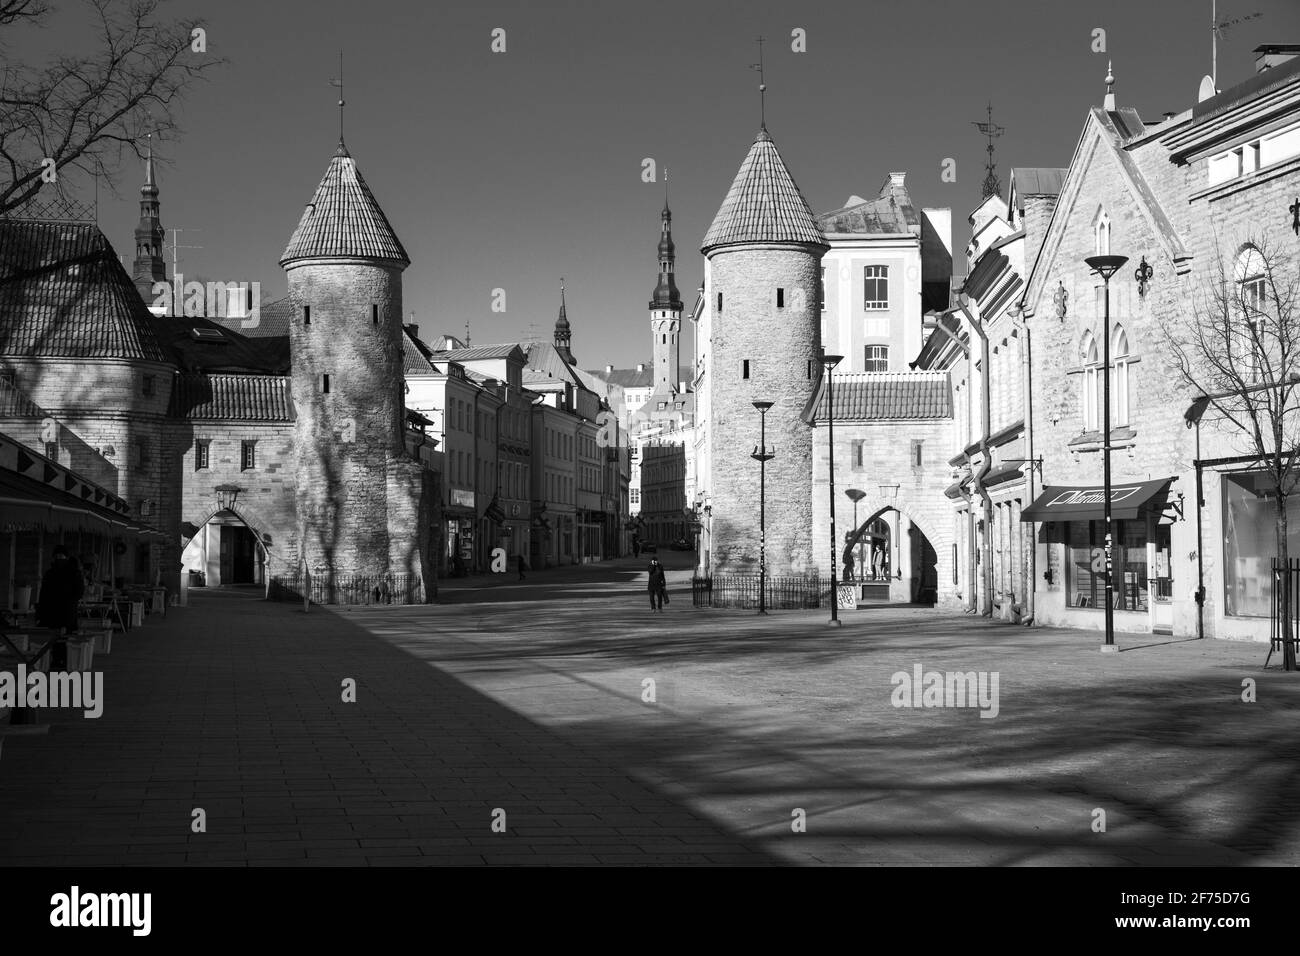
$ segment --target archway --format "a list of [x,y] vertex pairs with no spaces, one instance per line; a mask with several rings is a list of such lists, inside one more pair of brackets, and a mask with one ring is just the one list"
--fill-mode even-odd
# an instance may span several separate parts
[[266,585],[267,548],[263,538],[232,508],[217,510],[200,526],[189,525],[185,530],[190,536],[182,551],[182,574],[189,574],[191,584],[207,586]]
[[886,586],[889,601],[900,603],[935,604],[938,599],[938,553],[929,536],[912,516],[894,506],[882,506],[873,511],[847,536],[841,558],[844,565],[859,568],[855,579],[863,585],[864,596],[870,591],[876,591],[876,597],[884,598]]

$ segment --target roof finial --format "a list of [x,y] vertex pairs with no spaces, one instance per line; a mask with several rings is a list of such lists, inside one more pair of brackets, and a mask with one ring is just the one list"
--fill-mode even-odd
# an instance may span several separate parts
[[147,152],[144,187],[148,188],[155,187],[154,169],[152,151],[152,130],[147,135]]
[[996,167],[994,155],[994,140],[1004,132],[1004,128],[992,121],[991,100],[987,106],[987,122],[974,122],[978,129],[985,135],[987,140],[986,145],[987,159],[985,167],[986,175],[982,187],[982,200],[1000,194],[1000,182],[995,172]]
[[467,349],[470,345],[471,340],[470,327],[470,322],[468,319],[465,324],[466,335],[465,338],[465,346]]
[[762,46],[766,38],[760,35],[756,39],[759,50],[759,62],[755,64],[751,64],[749,68],[757,70],[760,74],[760,83],[759,87],[760,97],[760,105],[761,129],[766,131],[765,120],[765,95],[766,89],[764,73],[763,56]]
[[340,146],[344,144],[344,109],[345,105],[344,94],[343,63],[343,52],[340,48],[339,55],[339,73],[337,77],[331,79],[330,84],[338,89],[339,93],[338,106],[339,110]]
[[1116,101],[1113,86],[1115,79],[1113,74],[1112,63],[1108,59],[1108,67],[1105,79],[1107,85],[1107,89],[1103,107],[1108,111],[1114,111],[1116,108]]

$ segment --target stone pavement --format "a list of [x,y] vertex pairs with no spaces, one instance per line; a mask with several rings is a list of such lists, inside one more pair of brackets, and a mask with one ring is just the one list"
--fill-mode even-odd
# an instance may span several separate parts
[[[1100,655],[1096,632],[1015,628],[925,609],[897,608],[851,612],[841,630],[825,627],[825,612],[746,613],[693,610],[679,570],[667,613],[650,615],[636,562],[489,588],[449,586],[445,605],[334,610],[261,602],[255,592],[194,592],[194,604],[127,636],[103,659],[107,699],[102,719],[48,713],[49,735],[8,738],[0,765],[0,863],[298,865],[493,863],[1221,864],[1300,863],[1294,814],[1300,747],[1295,731],[1300,675],[1260,670],[1267,646],[1122,637],[1123,654]],[[999,714],[985,720],[972,708],[895,709],[891,675],[922,670],[998,672]],[[340,702],[340,682],[357,679],[357,704]],[[190,833],[191,810],[207,812],[207,833]],[[1241,702],[1241,680],[1256,679],[1258,702]],[[506,810],[507,833],[491,832],[493,808]],[[1106,813],[1106,833],[1093,832],[1096,809]],[[807,832],[791,830],[802,809]]]

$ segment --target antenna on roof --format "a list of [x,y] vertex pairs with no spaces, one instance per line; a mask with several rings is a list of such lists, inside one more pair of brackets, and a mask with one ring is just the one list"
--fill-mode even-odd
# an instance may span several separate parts
[[992,122],[991,101],[987,107],[987,122],[972,122],[987,138],[986,152],[987,150],[986,176],[983,182],[982,195],[984,199],[999,194],[1001,189],[1000,182],[995,173],[994,146],[994,139],[1004,133],[1004,128]]
[[173,250],[173,276],[177,273],[178,267],[178,254],[177,250],[180,248],[193,249],[201,249],[205,247],[194,245],[178,245],[179,235],[182,231],[203,231],[200,229],[186,229],[174,228],[170,230],[173,234],[172,248]]
[[760,76],[759,93],[760,91],[760,104],[761,126],[765,131],[765,94],[766,90],[764,70],[762,46],[766,38],[760,35],[756,39],[759,51],[759,61],[755,64],[750,64],[750,68],[759,72]]
[[337,88],[339,92],[338,106],[339,110],[340,144],[344,143],[344,109],[345,105],[344,94],[343,65],[343,52],[340,48],[339,55],[339,76],[330,80],[330,85]]
[[1234,26],[1247,21],[1260,18],[1264,15],[1259,12],[1231,19],[1219,21],[1217,17],[1217,0],[1211,0],[1212,10],[1211,24],[1212,44],[1212,68],[1211,77],[1217,91],[1217,40],[1224,35]]
[[468,319],[465,324],[466,335],[465,338],[465,345],[467,349],[470,345],[470,323]]

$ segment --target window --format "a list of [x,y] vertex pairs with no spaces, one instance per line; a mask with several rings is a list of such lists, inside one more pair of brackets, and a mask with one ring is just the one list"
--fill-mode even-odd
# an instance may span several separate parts
[[210,468],[210,440],[198,439],[195,442],[195,470],[204,470]]
[[142,394],[147,397],[152,397],[155,393],[155,375],[144,375],[142,382]]
[[1081,414],[1083,431],[1095,431],[1100,429],[1099,415],[1100,411],[1100,360],[1098,347],[1091,332],[1086,332],[1081,347],[1081,363],[1084,368],[1081,396]]
[[309,305],[304,305],[302,310],[303,318],[303,325],[305,326],[310,325],[311,317]]
[[921,468],[923,463],[923,441],[914,439],[910,442],[911,448],[910,459],[912,468]]
[[57,441],[44,443],[45,457],[57,462],[59,457],[59,447]]
[[864,266],[864,310],[881,310],[889,308],[888,283],[888,266],[880,265]]
[[[1276,532],[1278,513],[1276,496],[1270,490],[1271,483],[1265,474],[1223,475],[1224,497],[1224,605],[1226,614],[1233,616],[1270,617],[1274,598],[1271,564],[1277,553]],[[1300,553],[1300,498],[1292,494],[1287,498],[1288,538],[1288,553]]]
[[1095,255],[1110,255],[1111,223],[1107,214],[1103,209],[1098,215],[1095,225]]
[[1129,348],[1127,336],[1122,326],[1116,324],[1112,331],[1111,344],[1111,359],[1114,369],[1111,384],[1111,427],[1127,426],[1130,420],[1129,411]]
[[255,469],[256,465],[256,440],[245,440],[241,442],[241,470],[246,471]]
[[325,373],[322,380],[323,394],[330,394],[330,374]]
[[776,302],[777,308],[784,308],[785,301],[784,288],[778,287],[776,291]]
[[378,325],[379,321],[379,310],[377,304],[372,304],[372,320],[373,324]]
[[1235,326],[1233,338],[1234,364],[1246,381],[1258,381],[1260,361],[1259,349],[1265,338],[1263,325],[1267,322],[1269,305],[1267,268],[1262,256],[1254,246],[1248,246],[1239,253],[1234,270],[1236,293],[1232,308]]
[[742,379],[749,379],[750,375],[750,360],[747,359],[742,361]]
[[717,311],[720,315],[723,311],[723,293],[718,291],[717,296]]
[[888,372],[888,346],[880,345],[869,345],[865,347],[864,366],[864,372]]
[[821,267],[820,294],[820,312],[826,312],[826,267]]
[[856,470],[864,468],[864,452],[865,442],[860,440],[852,442],[852,467]]
[[[1070,607],[1103,609],[1105,601],[1105,526],[1103,521],[1071,522],[1066,524],[1068,602]],[[1134,520],[1117,520],[1112,522],[1114,533],[1112,568],[1113,605],[1116,610],[1147,611],[1148,593],[1147,552],[1147,523],[1145,517]]]

